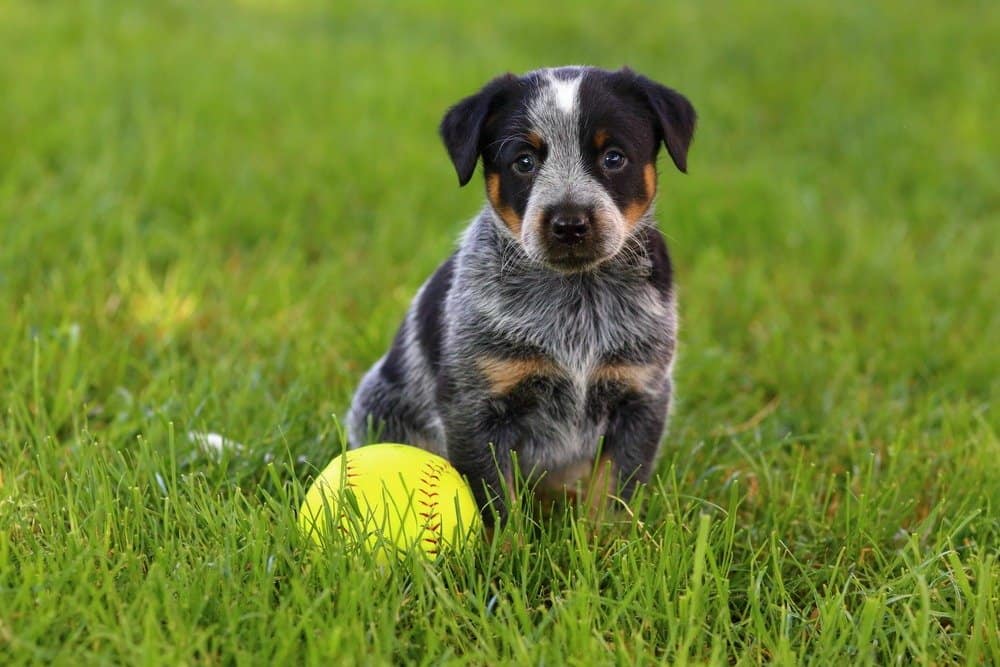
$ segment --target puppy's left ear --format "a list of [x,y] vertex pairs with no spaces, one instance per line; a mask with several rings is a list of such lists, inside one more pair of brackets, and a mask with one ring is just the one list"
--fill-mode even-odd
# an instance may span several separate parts
[[696,113],[691,103],[680,93],[625,68],[622,72],[633,77],[633,84],[641,94],[658,119],[660,135],[675,165],[681,172],[686,173],[686,163],[688,150],[693,137],[696,124]]
[[457,173],[460,186],[466,185],[473,175],[478,158],[482,151],[481,143],[483,130],[490,115],[517,86],[518,77],[513,74],[507,74],[494,79],[477,93],[462,100],[447,111],[440,125],[439,131]]

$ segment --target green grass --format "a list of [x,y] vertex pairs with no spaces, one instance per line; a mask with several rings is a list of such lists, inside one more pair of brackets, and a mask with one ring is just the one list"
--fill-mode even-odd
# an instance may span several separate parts
[[[971,2],[581,3],[431,4],[292,2],[0,3],[0,662],[216,664],[378,663],[561,664],[627,663],[1000,664],[1000,445],[997,412],[1000,271],[1000,148],[996,2]],[[688,94],[701,114],[687,178],[663,166],[658,216],[675,258],[683,319],[677,403],[658,478],[638,502],[642,518],[599,527],[559,516],[537,529],[520,516],[491,544],[441,564],[414,562],[383,573],[357,554],[311,555],[295,529],[295,509],[312,474],[343,447],[337,423],[363,370],[383,352],[416,287],[446,254],[483,199],[481,184],[461,190],[434,130],[444,108],[498,72],[574,62],[633,67]],[[216,460],[188,439],[188,431],[221,433],[245,446]]]

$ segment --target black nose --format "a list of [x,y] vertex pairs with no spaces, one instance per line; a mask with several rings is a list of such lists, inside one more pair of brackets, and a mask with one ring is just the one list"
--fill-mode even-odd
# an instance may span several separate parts
[[577,242],[585,238],[590,230],[590,217],[586,212],[578,210],[561,210],[556,212],[551,216],[550,223],[553,236],[559,241],[565,243]]

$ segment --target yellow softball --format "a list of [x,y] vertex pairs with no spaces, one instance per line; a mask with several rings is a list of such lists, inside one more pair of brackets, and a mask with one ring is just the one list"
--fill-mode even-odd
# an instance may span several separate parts
[[359,543],[379,556],[394,551],[398,554],[416,550],[433,557],[447,550],[467,546],[479,535],[480,518],[476,503],[466,481],[444,458],[413,446],[397,444],[377,444],[350,450],[335,458],[313,482],[300,509],[298,520],[300,529],[316,543],[323,546],[332,525],[341,532],[348,543]]

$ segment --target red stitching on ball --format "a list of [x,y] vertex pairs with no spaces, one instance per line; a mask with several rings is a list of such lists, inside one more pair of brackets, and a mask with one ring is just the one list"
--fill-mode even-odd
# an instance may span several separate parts
[[443,538],[440,532],[442,524],[438,510],[438,495],[437,486],[445,469],[440,464],[433,462],[427,462],[424,466],[420,476],[421,486],[418,487],[416,501],[425,511],[418,513],[424,520],[424,530],[432,532],[422,538],[422,542],[432,546],[424,550],[430,555],[434,556],[438,555],[440,544]]

